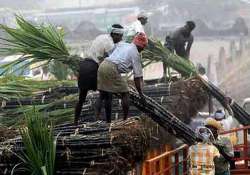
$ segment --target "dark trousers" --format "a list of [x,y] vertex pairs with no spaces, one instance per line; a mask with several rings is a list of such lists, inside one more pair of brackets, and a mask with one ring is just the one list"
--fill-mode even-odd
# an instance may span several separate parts
[[[94,90],[94,92],[97,88],[97,80],[98,64],[91,59],[87,58],[80,62],[80,67],[78,81],[79,94],[79,98],[77,103],[75,107],[75,117],[74,121],[77,125],[79,118],[80,118],[83,104],[85,102],[87,94],[89,90]],[[104,103],[106,118],[107,122],[110,123],[111,121],[112,101],[112,93],[101,91],[100,90],[100,95],[96,102],[96,109],[97,119],[99,119],[100,109],[101,111],[102,105],[102,101],[104,101]]]
[[83,103],[85,102],[88,91],[88,89],[79,89],[79,98],[77,103],[75,107],[75,117],[74,122],[77,123],[80,117]]
[[87,94],[89,90],[94,90],[94,92],[97,88],[97,78],[98,64],[94,61],[92,59],[86,58],[84,60],[80,61],[79,68],[78,84],[79,92],[79,98],[77,103],[75,107],[75,123],[77,123],[80,117],[83,103],[85,102]]

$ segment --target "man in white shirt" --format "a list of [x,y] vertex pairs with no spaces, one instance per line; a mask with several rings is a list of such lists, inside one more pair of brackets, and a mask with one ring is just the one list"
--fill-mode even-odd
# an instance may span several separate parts
[[148,18],[147,16],[144,12],[140,12],[142,13],[138,14],[137,19],[136,21],[131,24],[131,25],[127,27],[126,32],[126,36],[125,41],[129,43],[131,43],[133,39],[136,34],[141,32],[145,34],[144,27],[147,23],[148,21],[147,22]]
[[[129,93],[128,84],[126,80],[120,75],[123,73],[129,73],[132,69],[134,74],[134,79],[136,88],[140,95],[143,100],[144,98],[142,91],[143,75],[142,66],[139,53],[147,46],[148,40],[144,33],[138,33],[134,38],[132,43],[124,43],[120,42],[110,56],[103,61],[100,66],[98,70],[98,89],[100,92],[100,99],[105,101],[104,102],[107,122],[110,123],[111,121],[111,113],[112,97],[112,93],[116,93],[121,95],[123,112],[124,112],[124,120],[128,118],[129,102]],[[102,103],[97,104],[97,118],[99,117],[102,107]]]
[[118,24],[114,24],[111,29],[110,34],[103,34],[96,37],[94,41],[93,39],[91,46],[88,51],[87,54],[87,58],[91,58],[92,59],[97,63],[100,64],[98,63],[102,62],[105,57],[108,57],[109,53],[111,53],[114,48],[115,44],[116,44],[121,41],[121,37],[123,36],[124,30],[122,26]]
[[214,116],[215,120],[219,121],[221,123],[224,130],[227,131],[231,129],[232,129],[233,123],[233,117],[231,115],[227,115],[227,116],[226,118],[226,114],[224,109],[221,109],[217,110],[214,114]]
[[84,60],[80,62],[78,80],[79,96],[79,100],[75,108],[75,124],[77,124],[80,117],[81,112],[83,103],[84,103],[86,98],[88,90],[94,90],[94,92],[97,88],[97,73],[99,65],[109,54],[114,49],[114,45],[121,41],[122,39],[123,34],[124,30],[122,26],[118,24],[114,24],[109,34],[104,34],[97,36],[93,42],[92,43],[87,55],[88,57],[84,59]]

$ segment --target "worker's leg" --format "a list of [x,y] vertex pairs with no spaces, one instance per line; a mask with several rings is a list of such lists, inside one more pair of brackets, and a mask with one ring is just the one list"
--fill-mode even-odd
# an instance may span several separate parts
[[164,61],[163,63],[163,76],[166,80],[167,69],[167,65]]
[[82,106],[85,101],[87,94],[88,90],[84,89],[80,89],[79,95],[79,99],[77,105],[76,103],[75,112],[75,117],[74,121],[76,125],[77,124],[81,114]]
[[111,123],[112,108],[112,93],[108,92],[106,92],[105,97],[105,104],[104,102],[105,106],[105,111],[107,123]]
[[112,93],[107,92],[103,91],[100,91],[99,98],[97,99],[96,106],[96,118],[99,119],[100,117],[101,110],[102,108],[102,104],[104,100],[105,111],[107,122],[109,123],[111,122],[111,118],[112,102]]
[[125,121],[128,117],[129,105],[129,93],[123,93],[121,94],[122,98],[122,105],[124,116],[123,120],[124,119]]
[[99,120],[100,120],[100,116],[103,104],[103,100],[105,99],[105,92],[103,91],[99,91],[99,97],[97,99],[96,104],[96,108],[95,113],[96,111],[96,119]]

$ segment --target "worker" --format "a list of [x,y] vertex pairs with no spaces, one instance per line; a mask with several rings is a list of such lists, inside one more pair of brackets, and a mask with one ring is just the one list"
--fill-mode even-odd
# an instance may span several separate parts
[[[142,91],[143,77],[142,67],[139,53],[147,46],[148,41],[147,36],[143,33],[138,33],[134,38],[132,43],[120,42],[110,56],[103,61],[100,65],[98,72],[98,88],[100,95],[101,100],[104,100],[105,110],[107,122],[110,123],[111,121],[111,113],[112,97],[112,93],[120,94],[122,101],[122,107],[124,114],[124,120],[128,118],[129,104],[129,93],[128,84],[125,78],[122,77],[121,73],[129,73],[132,69],[133,71],[135,85],[142,99],[145,99]],[[97,106],[97,116],[99,117],[101,111],[102,105],[100,102]]]
[[119,24],[113,24],[109,34],[103,34],[96,37],[93,41],[85,59],[80,62],[80,67],[78,79],[79,97],[79,99],[76,105],[75,110],[75,124],[77,124],[81,113],[83,103],[84,103],[86,98],[88,90],[94,90],[94,92],[97,88],[97,73],[99,65],[108,55],[114,48],[115,44],[116,44],[122,40],[124,30],[122,26]]
[[175,51],[176,54],[184,58],[188,59],[190,54],[190,50],[193,42],[193,36],[191,32],[195,29],[195,23],[192,21],[187,21],[185,25],[182,27],[178,29],[171,34],[167,36],[166,35],[165,46],[172,51]]
[[215,111],[214,116],[215,120],[221,123],[221,124],[223,128],[223,130],[226,130],[227,131],[231,129],[233,125],[233,119],[232,115],[227,115],[227,116],[226,118],[226,113],[224,109],[219,109]]
[[221,124],[214,119],[212,118],[208,118],[205,123],[205,126],[210,129],[213,135],[214,139],[213,145],[218,149],[221,155],[221,156],[215,159],[215,175],[230,175],[230,163],[232,162],[232,158],[234,157],[233,147],[231,142],[229,138],[225,137],[219,136],[219,130],[223,129],[222,128]]
[[[187,21],[185,25],[172,33],[166,36],[165,42],[164,46],[170,50],[170,51],[175,52],[179,56],[185,59],[189,59],[190,53],[190,52],[194,38],[193,37],[192,32],[195,28],[196,26],[194,22],[192,21]],[[167,65],[163,62],[164,75],[166,75],[166,71]]]
[[215,173],[215,168],[214,159],[220,156],[220,154],[218,150],[212,143],[212,141],[213,137],[211,132],[208,128],[204,127],[198,127],[196,130],[197,136],[202,139],[197,141],[199,142],[198,143],[189,147],[188,153],[189,173],[191,175],[214,175]]
[[145,33],[144,27],[147,23],[148,21],[148,17],[145,12],[142,12],[137,15],[137,20],[131,24],[131,25],[127,27],[126,31],[125,40],[126,42],[131,43],[135,35],[141,32],[144,33]]
[[[237,126],[236,122],[234,122],[233,116],[229,114],[226,114],[226,113],[224,109],[219,109],[215,111],[214,115],[214,119],[219,122],[220,122],[222,126],[222,130],[227,131],[231,130],[229,129],[235,129],[233,128]],[[233,132],[231,133],[225,134],[224,136],[229,138],[232,144],[235,145],[237,144],[238,140],[237,136],[238,134],[237,132]]]

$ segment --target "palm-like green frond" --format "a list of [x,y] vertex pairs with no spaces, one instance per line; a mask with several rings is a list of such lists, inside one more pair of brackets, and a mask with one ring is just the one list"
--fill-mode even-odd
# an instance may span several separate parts
[[34,107],[32,112],[26,113],[25,122],[25,126],[21,128],[20,127],[20,132],[25,149],[22,160],[24,160],[25,170],[31,174],[40,175],[54,175],[54,170],[56,151],[56,138],[54,138],[53,134],[52,127],[48,125],[48,124],[41,115],[41,113],[37,112]]
[[18,65],[22,62],[27,61],[23,68],[33,64],[40,62],[44,62],[44,61],[48,63],[53,60],[59,61],[65,64],[70,65],[73,71],[77,72],[79,61],[79,57],[70,56],[69,51],[65,44],[63,40],[63,35],[59,32],[57,30],[53,25],[39,25],[35,26],[27,21],[21,16],[16,16],[16,21],[19,28],[11,28],[5,25],[0,25],[0,29],[7,33],[7,38],[0,38],[2,41],[0,52],[1,55],[23,55],[19,59],[3,66],[4,70],[2,74],[8,72],[14,65]]

